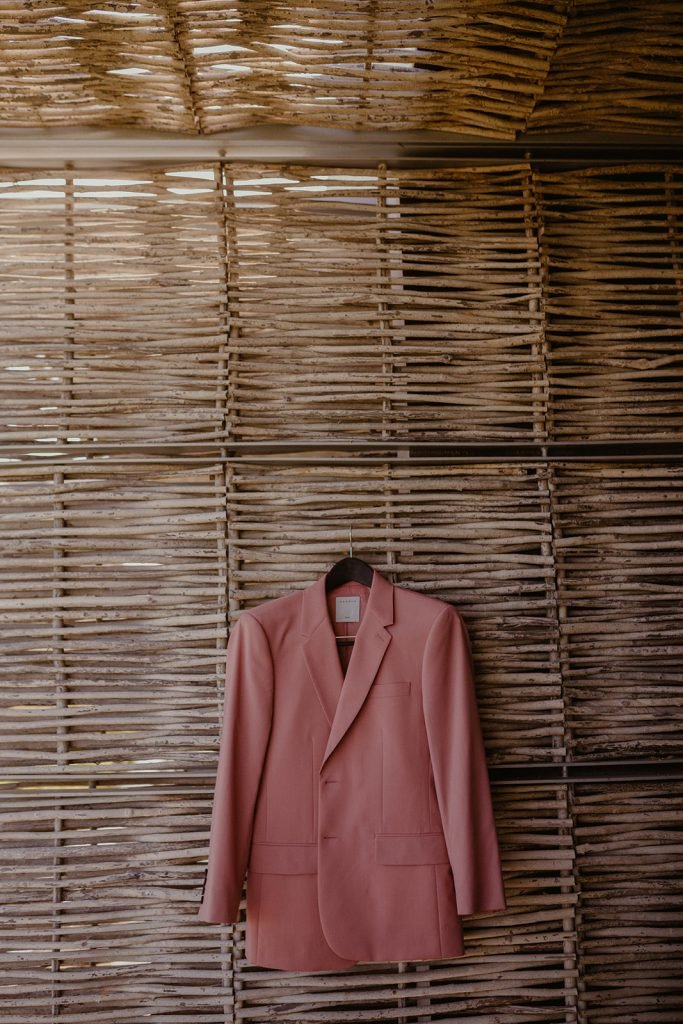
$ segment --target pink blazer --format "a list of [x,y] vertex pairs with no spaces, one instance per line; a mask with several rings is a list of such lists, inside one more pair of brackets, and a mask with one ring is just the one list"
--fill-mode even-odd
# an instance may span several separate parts
[[[211,823],[208,859],[198,916],[204,922],[237,923],[246,873],[246,958],[252,965],[306,971],[345,969],[360,961],[411,961],[458,957],[464,953],[461,916],[506,909],[495,823],[475,693],[469,637],[460,613],[445,601],[393,584],[376,569],[371,587],[348,581],[326,595],[324,573],[311,585],[243,611],[231,631],[227,649],[224,711]],[[335,621],[338,597],[358,597],[360,621]],[[336,647],[335,633],[357,635],[351,652]]]

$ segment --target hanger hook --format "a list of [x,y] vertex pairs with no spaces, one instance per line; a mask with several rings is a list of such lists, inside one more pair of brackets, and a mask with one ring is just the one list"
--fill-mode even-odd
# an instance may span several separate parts
[[352,535],[352,529],[350,526],[349,531],[349,557],[353,557]]

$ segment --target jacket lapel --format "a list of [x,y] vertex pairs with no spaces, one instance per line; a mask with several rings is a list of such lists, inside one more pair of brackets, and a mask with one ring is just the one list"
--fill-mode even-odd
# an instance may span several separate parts
[[358,630],[345,677],[339,659],[333,625],[328,612],[324,573],[314,584],[304,590],[301,615],[302,649],[311,679],[331,728],[322,764],[326,761],[346,733],[359,711],[379,668],[386,649],[391,640],[391,633],[385,627],[393,622],[393,584],[375,569],[366,607]]

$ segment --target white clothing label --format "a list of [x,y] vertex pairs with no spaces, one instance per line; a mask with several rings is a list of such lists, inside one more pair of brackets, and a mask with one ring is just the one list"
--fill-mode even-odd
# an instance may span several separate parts
[[336,598],[336,606],[335,621],[340,622],[358,622],[360,618],[360,596],[344,596]]

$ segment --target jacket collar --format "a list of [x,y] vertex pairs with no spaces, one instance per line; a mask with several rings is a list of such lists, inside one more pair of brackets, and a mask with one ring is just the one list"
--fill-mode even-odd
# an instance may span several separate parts
[[322,764],[326,761],[349,728],[358,712],[377,673],[385,651],[391,639],[391,632],[384,627],[394,622],[394,585],[375,568],[364,614],[361,620],[345,677],[340,663],[333,625],[328,612],[325,584],[326,572],[304,590],[301,611],[301,627],[303,652],[311,679],[331,728]]

